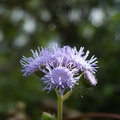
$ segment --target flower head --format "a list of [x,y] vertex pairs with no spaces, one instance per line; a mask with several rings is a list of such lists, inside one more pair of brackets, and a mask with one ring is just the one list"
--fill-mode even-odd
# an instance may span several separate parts
[[90,80],[95,84],[97,83],[95,77],[91,76],[96,73],[97,64],[96,57],[92,56],[93,57],[89,60],[87,60],[88,54],[89,56],[89,52],[88,50],[85,54],[84,52],[84,48],[82,46],[78,52],[75,47],[73,48],[69,47],[71,46],[65,46],[61,48],[60,48],[56,45],[54,45],[52,50],[45,48],[37,48],[39,49],[35,51],[31,50],[33,57],[28,57],[28,58],[24,56],[23,57],[20,62],[23,68],[22,72],[24,72],[23,76],[26,76],[31,74],[37,71],[40,71],[44,73],[44,75],[41,79],[46,86],[45,87],[43,90],[46,90],[50,91],[55,88],[56,89],[58,90],[61,95],[63,95],[65,90],[66,90],[68,87],[71,91],[75,85],[76,84],[78,84],[79,76],[80,78],[80,73],[83,72],[85,78]]
[[63,63],[63,59],[59,60],[59,61],[55,67],[53,64],[47,64],[46,66],[46,70],[43,70],[43,71],[45,74],[42,78],[43,81],[46,86],[44,89],[48,89],[50,92],[53,88],[58,89],[59,92],[62,96],[66,88],[70,88],[70,90],[72,90],[74,85],[77,84],[78,79],[79,80],[78,71],[80,71],[76,68],[73,68],[72,64],[71,64],[68,62],[66,62],[64,66],[60,63]]
[[97,58],[93,56],[92,56],[90,60],[87,60],[87,58],[90,52],[88,50],[85,54],[83,50],[85,49],[83,48],[85,47],[81,47],[79,51],[77,51],[77,50],[74,46],[74,50],[73,48],[71,54],[72,59],[74,59],[74,62],[78,68],[82,71],[88,70],[92,72],[94,75],[97,70],[95,69],[98,68],[97,65],[98,61],[96,61]]

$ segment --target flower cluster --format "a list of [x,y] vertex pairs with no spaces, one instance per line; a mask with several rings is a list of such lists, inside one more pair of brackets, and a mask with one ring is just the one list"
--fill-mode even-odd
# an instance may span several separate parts
[[69,88],[71,91],[76,83],[77,84],[80,77],[80,72],[84,73],[84,77],[88,80],[89,80],[92,85],[96,85],[97,83],[96,79],[95,79],[94,75],[96,71],[97,65],[96,57],[92,56],[90,60],[87,60],[88,54],[89,56],[89,52],[88,50],[85,54],[84,51],[84,47],[81,47],[79,51],[77,51],[76,47],[72,48],[69,46],[65,46],[61,48],[59,47],[55,44],[53,47],[53,49],[51,50],[47,48],[41,48],[41,50],[38,46],[38,50],[35,51],[31,50],[33,57],[28,57],[28,58],[24,56],[23,57],[20,61],[21,64],[23,68],[22,72],[24,72],[23,76],[26,76],[31,74],[37,71],[40,71],[44,73],[44,75],[41,79],[44,83],[46,85],[44,89],[42,90],[46,90],[50,91],[55,88],[56,89],[58,90],[61,95],[63,95],[66,88]]

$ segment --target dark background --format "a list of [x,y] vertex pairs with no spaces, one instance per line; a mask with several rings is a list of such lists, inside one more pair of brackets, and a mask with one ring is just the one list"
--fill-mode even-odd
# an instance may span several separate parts
[[47,95],[47,91],[41,91],[44,87],[43,83],[36,75],[32,75],[27,77],[23,77],[21,71],[22,68],[19,62],[23,55],[27,56],[27,57],[32,55],[29,49],[37,49],[38,46],[48,46],[52,47],[53,43],[57,43],[61,46],[65,45],[69,45],[72,47],[76,46],[78,50],[81,46],[85,46],[85,50],[90,50],[90,56],[95,55],[98,59],[99,63],[98,64],[99,68],[97,74],[98,83],[96,87],[82,95],[77,93],[79,90],[74,94],[71,95],[70,98],[65,101],[64,105],[67,107],[64,113],[67,117],[67,111],[72,110],[76,115],[76,111],[81,113],[98,112],[109,113],[113,113],[120,114],[120,1],[118,0],[51,0],[0,0],[0,120],[4,119],[11,120],[18,112],[23,113],[28,116],[32,120],[39,120],[41,115],[42,111],[46,111],[55,114],[56,112],[56,100],[57,100],[55,92],[53,91],[48,94]]

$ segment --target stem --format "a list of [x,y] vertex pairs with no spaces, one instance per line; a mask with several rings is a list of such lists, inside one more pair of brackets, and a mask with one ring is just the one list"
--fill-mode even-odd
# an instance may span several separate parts
[[63,103],[62,96],[59,95],[58,98],[58,109],[57,107],[58,111],[57,120],[62,120],[63,107]]
[[57,95],[58,100],[57,113],[57,120],[62,120],[63,108],[63,101],[66,99],[70,96],[72,92],[70,91],[69,91],[64,95],[60,95],[60,94],[55,88],[55,91]]
[[57,96],[58,100],[57,113],[57,120],[62,120],[63,107],[63,98],[56,89],[55,89]]
[[62,97],[63,101],[68,98],[71,94],[73,92],[69,91]]

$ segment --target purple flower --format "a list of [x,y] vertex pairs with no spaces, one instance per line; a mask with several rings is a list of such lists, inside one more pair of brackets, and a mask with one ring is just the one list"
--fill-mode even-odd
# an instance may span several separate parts
[[92,72],[94,75],[97,70],[95,69],[98,68],[97,65],[98,61],[96,61],[97,58],[93,56],[92,56],[90,60],[87,60],[87,58],[90,52],[88,50],[85,54],[83,50],[85,49],[83,48],[85,47],[81,47],[79,51],[77,51],[77,50],[74,46],[74,50],[73,48],[71,54],[73,61],[74,59],[74,62],[78,68],[82,71],[88,70]]
[[41,51],[39,47],[38,46],[38,51],[35,51],[31,50],[31,51],[33,55],[33,57],[28,57],[28,58],[24,56],[23,57],[21,61],[20,59],[20,62],[23,68],[22,72],[24,72],[23,76],[26,76],[31,74],[35,72],[36,71],[40,70],[42,66],[43,67],[44,67],[46,63],[50,61],[50,59],[49,59],[51,55],[51,53],[48,49],[44,48],[40,48],[42,49]]
[[23,57],[20,61],[21,64],[23,68],[22,72],[24,73],[23,76],[26,76],[31,74],[37,71],[40,71],[44,73],[44,75],[41,79],[44,83],[46,85],[44,89],[42,90],[46,90],[50,91],[53,89],[57,89],[61,95],[63,95],[65,90],[68,88],[71,90],[74,88],[75,84],[78,84],[78,82],[81,72],[85,73],[84,74],[84,77],[89,80],[95,85],[97,84],[95,77],[93,77],[96,71],[97,65],[96,57],[92,56],[90,60],[87,60],[88,54],[89,56],[89,52],[88,50],[85,54],[84,52],[84,48],[82,46],[78,52],[75,47],[73,48],[69,47],[71,46],[65,46],[61,48],[60,48],[55,44],[51,50],[46,48],[38,48],[38,52],[37,50],[35,51],[31,50],[33,57],[28,57],[28,58],[24,56]]
[[59,59],[57,65],[54,66],[53,63],[47,64],[46,66],[46,70],[42,70],[45,74],[42,78],[43,81],[46,86],[44,89],[44,90],[48,89],[50,91],[55,88],[56,90],[57,88],[59,92],[62,96],[66,88],[70,88],[68,89],[72,90],[74,85],[78,83],[77,82],[79,79],[78,73],[79,69],[75,68],[74,68],[72,64],[68,62],[64,63],[64,67],[63,64],[63,59]]

